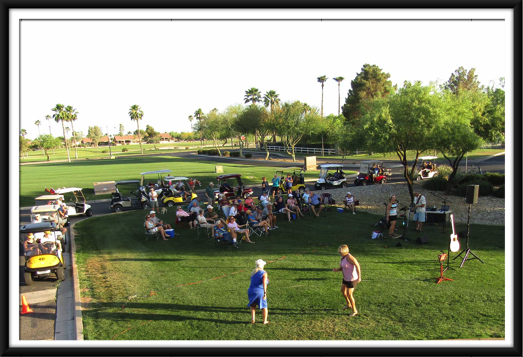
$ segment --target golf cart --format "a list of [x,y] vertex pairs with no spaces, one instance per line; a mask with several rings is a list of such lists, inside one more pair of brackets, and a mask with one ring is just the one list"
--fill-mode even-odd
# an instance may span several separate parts
[[54,194],[56,195],[43,195],[35,198],[35,206],[46,205],[56,205],[58,200],[64,202],[64,196],[62,195],[58,195]]
[[302,194],[305,190],[304,177],[304,173],[303,168],[295,167],[289,167],[275,172],[280,178],[280,190],[285,193],[287,190],[285,179],[287,174],[286,175],[286,171],[290,172],[292,169],[292,174],[291,176],[293,180],[292,192],[298,191]]
[[[161,193],[162,197],[159,193],[159,198],[161,197],[161,201],[168,207],[172,207],[175,205],[185,204],[189,203],[198,196],[193,190],[191,186],[188,183],[189,178],[185,177],[176,177],[168,176],[164,179],[169,183],[173,182],[171,188],[163,188]],[[175,186],[176,186],[175,182],[177,182],[180,181],[184,186],[184,191],[180,191],[176,190]],[[186,192],[190,195],[185,200],[184,192]]]
[[[218,198],[219,193],[224,193],[227,198],[238,196],[245,198],[253,194],[253,190],[250,188],[245,188],[245,187],[241,179],[241,174],[225,174],[216,177],[217,182],[218,180],[219,189],[215,190],[215,198]],[[227,190],[223,185],[225,181],[231,179],[236,179],[237,187],[235,188],[231,186],[232,190]]]
[[[61,233],[54,223],[44,222],[40,223],[23,225],[20,228],[20,242],[25,258],[24,281],[29,287],[33,282],[34,278],[52,275],[56,275],[57,279],[61,281],[65,279],[64,271],[66,264],[62,253],[65,241],[61,239]],[[49,231],[49,236],[45,237],[45,231]],[[28,237],[33,236],[32,241]]]
[[[348,186],[348,183],[343,170],[343,165],[339,164],[321,164],[320,167],[320,171],[319,178],[315,184],[315,189],[319,189],[324,190],[328,188],[344,188]],[[334,173],[331,172],[334,171]]]
[[390,177],[392,175],[391,168],[387,169],[383,167],[383,162],[379,161],[361,161],[360,166],[360,170],[354,182],[355,186],[379,183],[380,184],[385,184],[387,181],[387,177]]
[[[140,189],[140,180],[126,180],[124,181],[120,181],[114,182],[114,191],[111,195],[111,200],[110,209],[115,212],[120,212],[127,209],[146,209],[148,206],[148,199],[144,195]],[[135,196],[133,197],[129,197],[121,195],[120,189],[126,192],[130,189],[129,193]]]
[[[420,181],[425,179],[429,179],[433,177],[438,175],[438,171],[433,167],[430,169],[424,168],[420,168],[420,169],[415,180]],[[434,160],[438,158],[437,156],[423,156],[418,158],[422,163],[428,160]]]
[[172,172],[172,171],[168,169],[164,169],[164,170],[151,171],[147,172],[143,172],[140,174],[141,176],[140,186],[144,186],[145,182],[145,175],[150,175],[157,174],[157,183],[153,183],[149,182],[145,185],[147,186],[155,188],[155,190],[159,188],[165,187],[164,185],[164,181],[163,174],[168,174]]
[[74,206],[67,206],[68,212],[68,216],[72,217],[73,216],[83,215],[84,214],[89,217],[92,216],[93,212],[91,206],[88,204],[86,202],[85,196],[83,195],[82,188],[73,187],[69,188],[63,188],[55,190],[55,194],[64,195],[64,197],[66,193],[73,193],[75,198],[75,202]]
[[[43,205],[41,206],[33,206],[31,209],[31,222],[35,223],[44,222],[54,222],[55,218],[59,217],[60,215],[58,211],[60,207],[59,205]],[[67,224],[67,216],[63,224]]]

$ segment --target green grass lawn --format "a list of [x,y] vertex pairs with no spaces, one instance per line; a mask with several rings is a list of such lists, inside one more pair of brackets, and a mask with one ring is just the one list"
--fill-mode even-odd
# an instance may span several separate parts
[[[20,165],[20,206],[24,207],[33,205],[35,197],[45,194],[44,187],[52,187],[56,189],[60,187],[80,187],[84,189],[84,194],[88,200],[109,198],[110,195],[94,196],[93,182],[126,180],[131,179],[140,179],[140,172],[168,169],[173,171],[172,175],[196,178],[202,182],[201,188],[207,187],[208,183],[212,181],[216,183],[215,162],[204,161],[198,157],[198,161],[171,156],[134,156],[118,158],[114,160],[88,160],[76,161],[69,163],[65,162],[45,163],[34,165]],[[261,185],[262,177],[266,176],[269,180],[278,168],[272,167],[263,167],[244,161],[236,163],[222,164],[225,173],[241,173],[243,182],[248,185],[254,184]],[[309,172],[305,174],[305,178],[318,178],[318,172]],[[157,175],[146,176],[152,183],[157,181]],[[354,173],[348,170],[347,174]]]
[[[89,340],[253,340],[420,340],[479,338],[503,338],[505,334],[504,232],[500,226],[471,226],[471,248],[486,264],[472,259],[459,269],[460,259],[451,262],[452,268],[444,275],[455,280],[436,284],[439,268],[437,256],[448,247],[449,234],[441,234],[441,227],[424,227],[431,243],[420,246],[413,242],[420,235],[408,231],[410,241],[370,238],[377,216],[359,212],[355,215],[327,211],[327,217],[314,218],[307,216],[304,220],[278,223],[279,228],[267,236],[251,238],[256,244],[242,243],[239,249],[214,246],[213,240],[202,236],[197,240],[195,230],[175,229],[180,236],[168,241],[145,241],[142,226],[145,211],[132,211],[82,221],[75,225],[81,296],[87,308],[83,311],[84,337]],[[360,315],[351,319],[342,309],[344,300],[339,291],[342,275],[331,271],[339,265],[338,245],[349,244],[351,252],[360,262],[363,280],[354,293]],[[266,269],[269,275],[268,297],[270,325],[262,326],[260,311],[255,325],[250,324],[247,292],[254,261],[260,258],[268,262]],[[174,210],[170,210],[163,220],[174,223]],[[458,224],[457,231],[465,230],[467,226]],[[400,241],[403,247],[394,247]]]

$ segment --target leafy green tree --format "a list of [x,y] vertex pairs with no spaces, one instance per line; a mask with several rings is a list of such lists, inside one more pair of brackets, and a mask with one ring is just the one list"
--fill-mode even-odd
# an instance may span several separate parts
[[35,141],[35,143],[39,149],[42,149],[47,157],[47,161],[50,161],[49,152],[49,150],[54,148],[60,146],[60,139],[56,138],[49,134],[44,134],[46,135],[40,135]]
[[136,130],[131,134],[138,136],[142,138],[145,138],[147,135],[146,131],[142,129],[138,130],[140,131]]
[[[160,133],[156,131],[155,131],[153,127],[147,124],[145,132],[145,137],[144,137],[147,141],[147,142],[156,144],[160,142]],[[156,150],[156,145],[154,147]]]
[[71,106],[67,106],[65,109],[67,113],[67,117],[66,121],[70,122],[71,124],[72,131],[73,135],[73,139],[75,150],[75,158],[78,159],[77,146],[76,144],[77,142],[75,135],[74,126],[74,121],[76,121],[78,117],[78,113],[76,109],[75,109]]
[[472,121],[472,125],[476,133],[488,142],[504,142],[505,138],[505,91],[502,89],[487,88],[486,94],[487,98],[483,112],[481,116],[475,116]]
[[200,135],[201,149],[203,146],[203,128],[202,121],[204,118],[204,113],[201,108],[198,108],[194,113],[194,118],[198,120],[198,130],[196,131],[200,131]]
[[25,153],[27,152],[29,148],[29,144],[30,140],[26,139],[23,135],[20,135],[19,140],[20,138],[19,145],[20,157],[23,158]]
[[372,99],[385,98],[392,94],[396,91],[396,86],[392,86],[392,82],[389,80],[390,74],[384,72],[376,65],[365,64],[362,68],[360,73],[356,75],[355,79],[351,81],[351,88],[348,93],[345,103],[342,108],[342,112],[344,116],[353,126],[357,126],[357,121],[360,119],[362,110],[367,109],[363,106]]
[[87,138],[91,139],[94,146],[98,148],[98,144],[103,135],[102,130],[99,126],[92,126],[94,127],[89,127],[88,130]]
[[57,104],[54,108],[50,109],[56,114],[53,114],[53,118],[57,123],[60,122],[62,123],[63,133],[65,144],[68,160],[68,162],[71,162],[69,150],[67,143],[65,130],[64,121],[67,121],[68,117],[68,113],[66,112],[65,107],[63,104]]
[[255,104],[261,101],[261,93],[258,88],[253,87],[245,91],[244,102],[246,104],[250,102],[251,104]]
[[27,130],[25,129],[21,129],[20,134],[21,132],[21,136],[25,138],[25,137],[27,134]]
[[[414,198],[412,177],[417,173],[417,164],[419,156],[424,152],[435,147],[434,136],[429,134],[438,126],[443,117],[443,102],[439,93],[435,93],[435,89],[432,85],[423,87],[420,82],[411,83],[406,81],[401,89],[395,94],[388,98],[376,99],[366,103],[357,127],[355,129],[360,144],[366,149],[384,153],[392,151],[396,153],[404,169],[403,174],[408,186],[411,202]],[[411,163],[407,158],[407,151],[413,150],[416,156]]]
[[284,143],[286,151],[292,157],[294,162],[296,161],[295,152],[295,147],[306,133],[310,135],[314,132],[315,128],[314,124],[316,121],[315,114],[304,114],[303,105],[300,101],[296,101],[294,102],[287,102],[283,104],[280,111],[278,111],[276,120],[278,123],[278,132]]
[[206,115],[205,126],[205,131],[206,137],[210,138],[213,142],[213,146],[218,150],[219,156],[223,156],[220,149],[220,140],[222,136],[222,132],[224,131],[224,120],[223,115],[216,110],[213,110]]
[[119,134],[120,136],[124,136],[125,131],[124,130],[124,126],[123,124],[119,124]]
[[327,80],[329,78],[324,75],[317,78],[317,82],[321,83],[322,92],[321,107],[321,115],[323,118],[323,107],[324,89],[324,84]]
[[223,124],[224,126],[221,138],[222,140],[226,140],[224,144],[228,141],[225,139],[231,138],[231,147],[233,144],[233,138],[237,136],[238,134],[236,130],[235,122],[236,122],[238,117],[240,116],[244,109],[243,105],[239,104],[237,105],[231,105],[226,108],[223,112]]
[[476,92],[481,90],[482,88],[477,78],[478,77],[475,73],[475,67],[468,71],[464,68],[460,67],[453,73],[452,73],[448,81],[443,84],[443,89],[448,90],[454,94],[457,95],[464,91],[469,92]]
[[443,117],[434,128],[431,134],[435,140],[435,148],[440,151],[447,160],[452,168],[452,172],[447,179],[447,193],[449,193],[454,179],[458,171],[459,165],[466,153],[479,148],[482,142],[480,136],[475,133],[471,124],[475,116],[474,112],[475,100],[474,92],[468,95],[464,92],[458,96],[447,90],[442,94],[443,106]]
[[141,140],[141,132],[139,126],[139,122],[143,117],[144,113],[140,106],[135,104],[130,107],[129,113],[128,113],[131,119],[131,120],[135,120],[137,124],[137,132],[140,148],[141,154],[143,154],[143,152]]
[[340,91],[341,83],[345,78],[340,76],[338,77],[333,78],[338,84],[338,115],[340,115],[341,103],[341,95]]

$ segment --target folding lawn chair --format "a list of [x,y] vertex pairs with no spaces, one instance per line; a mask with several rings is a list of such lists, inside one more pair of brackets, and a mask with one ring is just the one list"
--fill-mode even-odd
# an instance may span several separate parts
[[322,202],[324,206],[323,210],[326,211],[331,211],[331,207],[335,204],[335,201],[330,193],[323,193],[322,196]]
[[151,237],[155,237],[158,242],[160,235],[157,229],[156,232],[149,232],[144,222],[145,235],[145,239],[146,241]]
[[249,222],[247,226],[249,230],[249,235],[251,236],[254,234],[258,235],[256,236],[261,236],[264,232],[264,230],[262,226],[256,225],[252,225]]
[[201,237],[200,236],[200,233],[204,233],[202,232],[205,231],[206,236],[209,237],[212,235],[212,225],[206,226],[205,227],[203,226],[198,222],[197,221],[196,228],[197,238]]

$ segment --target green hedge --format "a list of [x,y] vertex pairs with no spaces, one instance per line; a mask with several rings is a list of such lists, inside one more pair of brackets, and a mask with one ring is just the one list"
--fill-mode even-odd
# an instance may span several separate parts
[[478,182],[483,181],[488,182],[486,177],[484,175],[478,174],[466,174],[462,176],[458,183],[460,185],[465,184],[469,184],[473,182]]
[[422,187],[425,189],[429,190],[442,191],[446,191],[446,189],[448,181],[445,177],[441,176],[438,175],[430,179],[424,180],[422,182]]
[[234,151],[236,152],[230,152],[230,157],[240,157],[240,152],[238,151]]
[[492,195],[499,198],[504,198],[505,196],[505,185],[501,185],[492,192]]
[[488,172],[483,175],[492,185],[497,186],[504,185],[505,181],[505,174]]
[[457,188],[455,191],[455,195],[462,197],[466,197],[467,187],[469,185],[479,185],[479,196],[486,196],[490,195],[493,191],[494,190],[494,186],[489,182],[485,180],[479,180],[475,182],[473,182],[461,183]]
[[246,153],[245,155],[245,159],[246,157],[247,159],[252,157],[252,154],[250,153]]
[[122,151],[123,152],[127,152],[130,151],[126,148],[123,148]]

